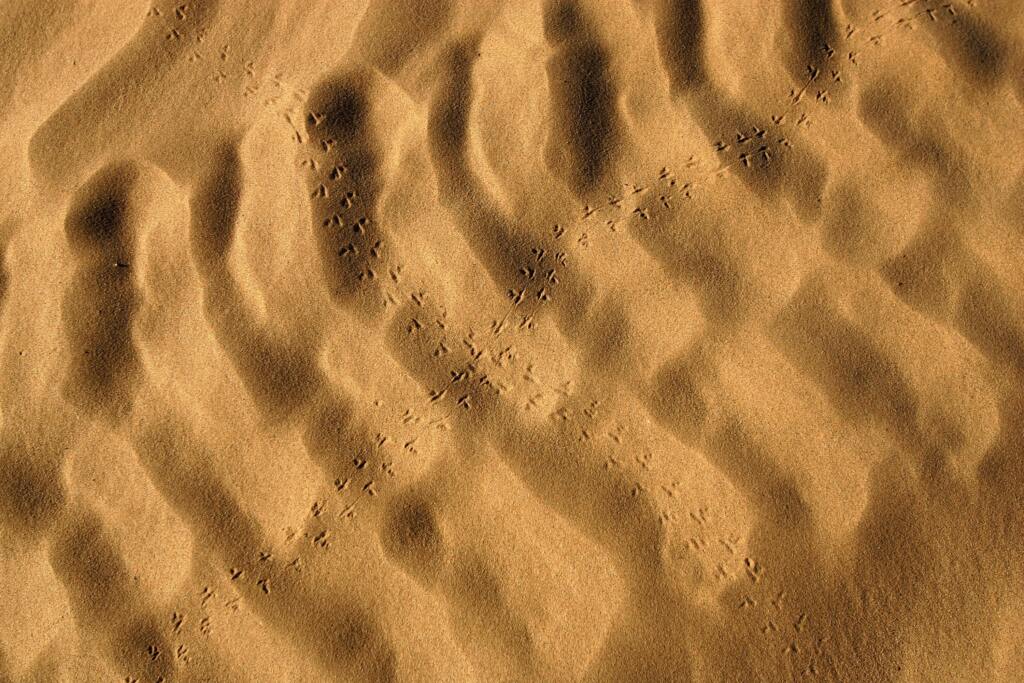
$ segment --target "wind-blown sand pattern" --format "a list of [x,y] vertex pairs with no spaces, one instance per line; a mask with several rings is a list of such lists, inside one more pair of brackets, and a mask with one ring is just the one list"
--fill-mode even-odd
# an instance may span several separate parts
[[0,681],[1020,681],[1024,675],[1024,267],[1024,5],[1015,0],[538,0],[10,1],[0,5],[0,97],[2,297],[0,301]]

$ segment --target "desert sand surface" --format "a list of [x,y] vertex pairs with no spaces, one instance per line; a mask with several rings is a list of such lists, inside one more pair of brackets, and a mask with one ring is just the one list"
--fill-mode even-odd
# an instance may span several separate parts
[[1024,666],[1024,2],[1003,0],[5,0],[0,3],[0,620],[0,682],[328,681],[792,681],[1021,682]]

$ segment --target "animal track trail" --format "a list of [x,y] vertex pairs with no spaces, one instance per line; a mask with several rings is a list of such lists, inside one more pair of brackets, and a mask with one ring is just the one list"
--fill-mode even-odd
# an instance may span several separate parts
[[[612,548],[625,559],[631,555],[622,546],[646,547],[640,540],[656,536],[654,515],[645,516],[645,501],[632,501],[623,485],[609,477],[603,465],[609,457],[598,446],[585,443],[580,447],[578,436],[570,425],[546,424],[539,427],[528,427],[518,416],[520,408],[508,401],[504,394],[477,365],[478,356],[470,347],[457,347],[440,362],[432,355],[442,333],[428,328],[412,329],[403,322],[411,315],[422,315],[418,307],[410,305],[406,316],[398,315],[389,332],[390,344],[407,369],[425,388],[442,386],[431,390],[432,401],[444,405],[457,433],[461,431],[494,444],[520,478],[547,503]],[[596,498],[615,508],[636,506],[636,519],[631,511],[616,521],[613,515],[599,514],[590,509],[591,504],[572,500],[569,482],[590,481],[601,494]],[[579,462],[559,463],[554,453],[571,445],[583,449]],[[549,476],[551,467],[556,469],[557,475]],[[616,528],[621,523],[626,529]]]
[[[488,355],[486,347],[496,341],[507,345],[510,339],[500,338],[513,309],[521,304],[524,311],[538,309],[551,299],[559,281],[555,268],[564,255],[539,245],[529,250],[518,247],[523,259],[511,267],[501,259],[502,246],[488,243],[484,232],[479,232],[477,240],[493,267],[509,273],[516,286],[508,292],[513,304],[502,319],[493,319],[491,334],[475,337],[483,346],[478,346],[472,335],[458,335],[459,316],[446,315],[445,310],[435,308],[427,288],[416,286],[416,280],[403,279],[397,301],[407,301],[387,322],[390,351],[429,392],[429,403],[442,407],[455,425],[455,432],[497,438],[503,449],[509,448],[508,442],[516,439],[486,425],[515,409],[499,397],[509,389],[490,376],[489,362],[502,356],[498,348]],[[602,482],[608,477],[602,465],[608,458],[597,455],[588,459],[595,473],[586,475]],[[657,515],[652,512],[636,523],[637,528],[644,528],[643,538],[657,531]],[[540,486],[544,498],[550,498],[548,478],[532,473],[526,478],[532,487]],[[626,490],[602,484],[610,500],[630,499]],[[513,459],[518,471],[529,458],[520,446]],[[327,120],[315,105],[311,110],[310,125]],[[563,434],[557,439],[577,442],[578,434]],[[323,227],[315,207],[313,225],[314,230]],[[396,547],[396,558],[403,563],[410,560]],[[530,436],[531,443],[539,445],[545,439],[540,436]],[[522,313],[524,323],[532,318],[530,313]],[[621,544],[620,540],[610,541],[612,545]],[[342,305],[355,306],[342,300]],[[538,468],[539,462],[528,466]]]
[[[714,182],[730,173],[738,175],[762,195],[768,187],[779,182],[780,163],[792,157],[803,133],[812,125],[814,110],[832,103],[834,89],[844,87],[861,62],[890,44],[890,38],[928,23],[930,30],[953,29],[978,6],[977,0],[955,0],[951,3],[932,0],[900,1],[871,13],[869,21],[859,25],[847,24],[840,31],[836,25],[824,32],[829,38],[805,46],[802,54],[813,59],[805,60],[793,71],[802,85],[791,90],[775,112],[762,117],[750,113],[711,117],[715,119],[736,119],[739,124],[734,133],[716,139],[711,147],[721,162],[712,168],[700,168],[694,155],[678,169],[664,167],[655,175],[636,181],[622,183],[622,191],[602,204],[584,206],[574,225],[592,227],[583,233],[591,237],[605,231],[617,232],[625,224],[649,219],[658,214],[678,210],[698,192],[709,189]],[[674,75],[676,82],[701,93],[707,78],[699,58],[684,52],[679,59],[688,65]],[[689,26],[697,26],[696,35],[701,36],[698,9],[697,14],[675,19]]]
[[[376,619],[362,606],[358,592],[335,585],[328,588],[322,581],[328,577],[304,572],[300,563],[278,559],[268,549],[270,544],[253,518],[241,508],[226,485],[212,471],[207,461],[211,454],[189,429],[172,419],[160,424],[142,425],[134,438],[136,447],[155,484],[187,522],[197,538],[204,539],[215,553],[236,594],[249,609],[334,675],[349,675],[358,670],[374,680],[390,680],[393,663],[393,655]],[[328,605],[330,609],[323,623],[310,623],[306,618],[315,605]],[[200,622],[200,635],[209,636],[216,625],[210,615]]]

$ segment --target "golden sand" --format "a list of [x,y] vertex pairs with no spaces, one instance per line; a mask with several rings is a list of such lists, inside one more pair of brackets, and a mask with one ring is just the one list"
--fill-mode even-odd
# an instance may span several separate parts
[[268,681],[1021,681],[1024,672],[1024,4],[1017,0],[335,0],[10,0],[0,3],[0,248],[0,681]]

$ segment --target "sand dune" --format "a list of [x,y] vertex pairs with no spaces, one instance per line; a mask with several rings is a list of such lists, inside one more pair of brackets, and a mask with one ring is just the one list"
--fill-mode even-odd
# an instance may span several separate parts
[[426,0],[109,2],[0,2],[0,185],[5,201],[0,218],[0,681],[1019,681],[1024,674],[1024,504],[1024,250],[1024,6],[1015,0],[527,1]]

